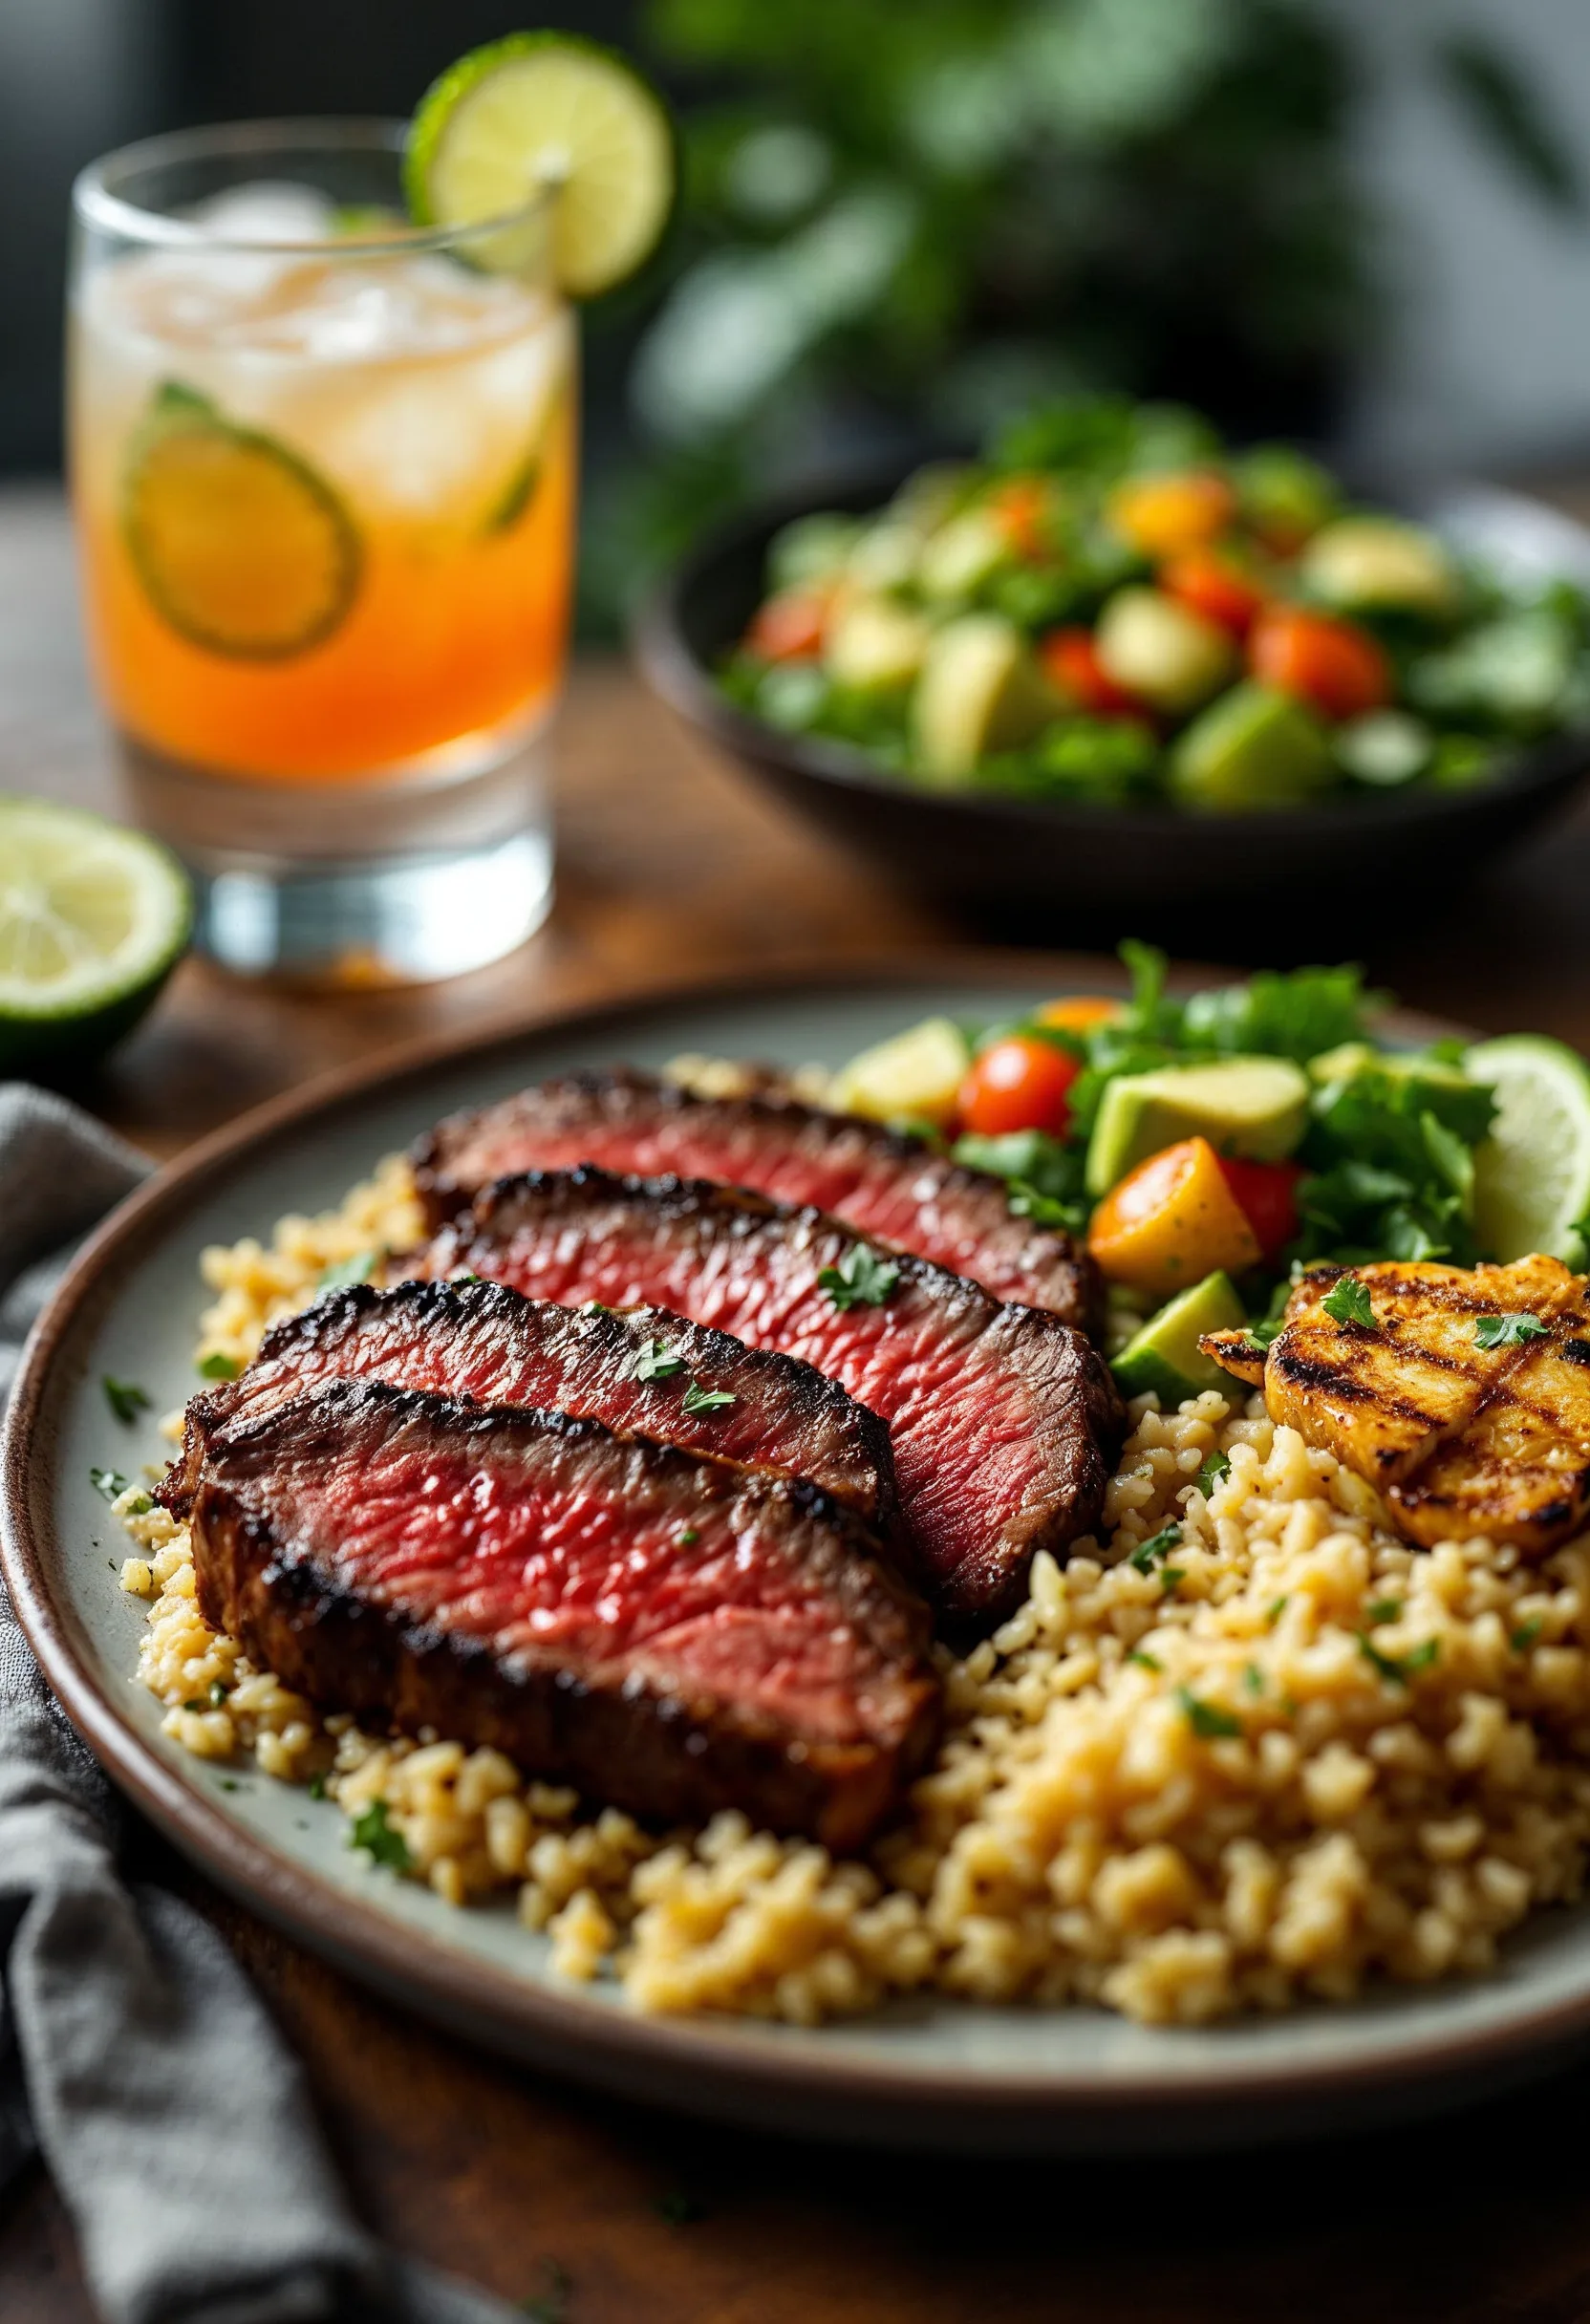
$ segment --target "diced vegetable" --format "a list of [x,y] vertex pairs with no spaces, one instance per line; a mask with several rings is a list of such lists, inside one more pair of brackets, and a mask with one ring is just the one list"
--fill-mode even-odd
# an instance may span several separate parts
[[1114,684],[1171,715],[1185,714],[1205,700],[1233,675],[1236,656],[1228,633],[1157,590],[1135,586],[1118,591],[1106,604],[1098,628],[1097,650],[1100,666]]
[[1244,1327],[1247,1314],[1228,1276],[1218,1269],[1158,1311],[1139,1331],[1114,1360],[1111,1367],[1124,1396],[1133,1397],[1151,1391],[1158,1395],[1162,1410],[1174,1411],[1183,1401],[1212,1388],[1231,1397],[1231,1378],[1198,1348],[1202,1334]]
[[1249,642],[1249,665],[1257,680],[1299,699],[1324,717],[1337,721],[1354,718],[1382,706],[1390,697],[1393,682],[1385,652],[1367,632],[1352,624],[1293,607],[1274,607],[1257,620]]
[[1434,745],[1429,727],[1409,712],[1385,707],[1340,725],[1333,739],[1336,760],[1355,781],[1378,788],[1396,787],[1414,780],[1429,766]]
[[1080,1034],[1103,1025],[1118,1022],[1124,1014],[1124,1002],[1105,996],[1084,995],[1060,998],[1043,1004],[1035,1013],[1035,1022],[1059,1029]]
[[759,608],[746,637],[751,652],[772,662],[817,657],[822,649],[829,597],[824,592],[805,588],[771,596]]
[[994,614],[969,614],[944,625],[931,639],[913,699],[913,721],[922,772],[929,780],[963,780],[986,754],[1024,743],[1057,714],[1055,693],[1015,627]]
[[1050,632],[1039,640],[1039,658],[1062,699],[1076,709],[1099,717],[1142,715],[1145,705],[1141,699],[1115,682],[1103,667],[1093,633],[1083,627],[1068,627]]
[[970,509],[953,518],[928,539],[916,559],[916,578],[925,597],[941,603],[973,595],[1014,553],[1007,532],[986,507]]
[[923,545],[923,531],[905,522],[886,522],[869,528],[857,541],[847,561],[844,577],[862,592],[876,592],[903,588],[913,580]]
[[1165,1299],[1218,1269],[1235,1275],[1258,1263],[1261,1249],[1252,1227],[1228,1186],[1213,1146],[1203,1137],[1193,1137],[1149,1157],[1114,1188],[1094,1210],[1088,1232],[1088,1248],[1107,1278]]
[[1327,603],[1350,612],[1393,609],[1442,618],[1455,612],[1461,599],[1457,575],[1444,546],[1429,531],[1384,516],[1359,515],[1340,518],[1314,534],[1300,562],[1299,573],[1307,590]]
[[1220,1162],[1226,1180],[1257,1237],[1264,1262],[1273,1263],[1296,1237],[1300,1228],[1297,1189],[1305,1173],[1301,1165],[1288,1161],[1251,1160],[1235,1153],[1221,1153]]
[[1041,475],[1017,475],[1003,482],[993,491],[988,506],[993,522],[1018,555],[1036,561],[1052,549],[1052,524],[1056,511],[1056,491],[1052,481]]
[[1266,1056],[1232,1057],[1119,1076],[1108,1083],[1095,1118],[1088,1148],[1085,1181],[1088,1193],[1102,1196],[1143,1158],[1195,1134],[1208,1137],[1222,1152],[1273,1161],[1293,1151],[1302,1135],[1308,1110],[1309,1080],[1300,1067],[1288,1060]]
[[1330,787],[1336,777],[1326,738],[1309,713],[1289,695],[1247,682],[1219,698],[1181,736],[1171,757],[1171,793],[1183,806],[1205,812],[1235,812],[1297,805]]
[[1229,549],[1197,547],[1166,563],[1159,575],[1159,586],[1170,595],[1213,623],[1239,637],[1245,636],[1267,599],[1257,580]]
[[1200,470],[1129,478],[1115,487],[1106,504],[1108,521],[1121,535],[1146,555],[1156,558],[1172,556],[1212,540],[1227,527],[1235,510],[1235,496],[1229,482],[1216,472]]
[[948,1018],[933,1018],[858,1055],[833,1079],[827,1101],[837,1111],[855,1113],[884,1123],[915,1117],[947,1129],[955,1118],[957,1097],[971,1061],[968,1044],[960,1028]]
[[903,689],[914,679],[921,667],[931,633],[923,616],[888,598],[856,596],[835,613],[826,632],[825,661],[834,680],[858,689]]
[[957,1110],[962,1129],[976,1135],[996,1137],[1031,1129],[1063,1139],[1070,1124],[1069,1091],[1082,1068],[1078,1058],[1042,1037],[1016,1034],[994,1042],[977,1055],[958,1092]]
[[823,512],[797,519],[775,534],[768,550],[768,577],[776,592],[806,588],[814,582],[832,580],[844,568],[863,530],[862,519]]

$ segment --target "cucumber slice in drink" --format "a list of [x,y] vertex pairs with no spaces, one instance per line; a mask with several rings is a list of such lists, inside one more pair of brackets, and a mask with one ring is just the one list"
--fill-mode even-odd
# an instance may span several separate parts
[[85,811],[35,799],[0,795],[0,1075],[84,1060],[104,1050],[130,1029],[153,1001],[188,942],[193,910],[189,884],[176,858],[148,837]]
[[[413,215],[419,224],[455,227],[509,216],[527,203],[540,185],[555,188],[551,252],[559,285],[570,296],[587,299],[632,275],[655,247],[672,212],[677,175],[672,121],[662,98],[635,70],[612,51],[569,33],[549,31],[513,34],[472,52],[441,75],[420,100],[409,132],[404,178]],[[512,267],[523,254],[522,238],[504,236],[501,263]],[[486,265],[499,263],[490,247],[479,255]]]
[[1587,1255],[1583,1222],[1590,1214],[1590,1065],[1567,1045],[1543,1036],[1516,1035],[1482,1043],[1467,1051],[1464,1066],[1471,1077],[1491,1086],[1500,1107],[1490,1134],[1475,1154],[1474,1227],[1482,1247],[1504,1263],[1539,1251],[1582,1268]]
[[129,552],[148,596],[168,624],[191,643],[226,657],[269,661],[290,658],[323,642],[340,626],[356,597],[362,559],[358,535],[336,494],[300,456],[266,433],[235,424],[208,398],[178,381],[159,387],[132,446],[124,487],[123,527]]

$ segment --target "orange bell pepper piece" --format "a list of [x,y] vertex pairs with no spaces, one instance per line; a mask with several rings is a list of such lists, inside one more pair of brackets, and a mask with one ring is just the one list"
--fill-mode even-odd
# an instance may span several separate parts
[[1123,1014],[1124,1002],[1103,996],[1084,995],[1061,998],[1044,1004],[1035,1012],[1035,1022],[1071,1032],[1084,1033],[1102,1023],[1113,1022]]
[[1210,471],[1186,471],[1125,479],[1111,491],[1107,504],[1107,516],[1114,528],[1146,555],[1157,559],[1174,557],[1212,541],[1228,527],[1236,510],[1235,493],[1224,477]]
[[1218,1268],[1235,1276],[1257,1263],[1262,1254],[1255,1230],[1234,1195],[1214,1148],[1207,1139],[1197,1135],[1149,1156],[1113,1188],[1092,1214],[1087,1247],[1106,1277],[1158,1298],[1171,1297]]

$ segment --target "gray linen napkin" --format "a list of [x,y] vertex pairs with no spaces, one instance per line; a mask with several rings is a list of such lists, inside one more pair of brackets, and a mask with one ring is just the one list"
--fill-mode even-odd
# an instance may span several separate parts
[[[353,2218],[322,2141],[300,2071],[226,1947],[198,1913],[159,1889],[124,1883],[117,1863],[120,1818],[109,1788],[45,1686],[0,1585],[0,2189],[38,2148],[73,2215],[91,2290],[110,2324],[504,2324],[513,2313],[497,2300],[387,2254]],[[8,1393],[24,1334],[64,1269],[75,1240],[148,1172],[146,1160],[63,1100],[21,1085],[0,1085],[0,1406]]]

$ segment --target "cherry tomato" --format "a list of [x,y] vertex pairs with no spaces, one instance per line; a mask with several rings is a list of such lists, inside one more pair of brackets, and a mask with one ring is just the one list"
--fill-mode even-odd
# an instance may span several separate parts
[[1392,690],[1389,665],[1378,642],[1360,626],[1294,607],[1276,606],[1259,616],[1249,640],[1249,662],[1254,675],[1262,682],[1299,698],[1329,719],[1343,720],[1376,709],[1388,699]]
[[1221,476],[1211,471],[1187,471],[1130,478],[1118,484],[1109,496],[1107,513],[1113,527],[1146,555],[1156,558],[1171,557],[1209,542],[1229,527],[1237,504],[1231,484]]
[[1267,1162],[1220,1155],[1219,1166],[1230,1191],[1254,1230],[1264,1260],[1273,1260],[1298,1234],[1300,1222],[1296,1194],[1298,1183],[1305,1173],[1301,1166],[1288,1161]]
[[988,500],[988,509],[996,526],[1021,557],[1037,561],[1051,551],[1047,521],[1055,497],[1049,480],[1035,476],[1015,476],[996,488]]
[[1245,635],[1265,603],[1264,594],[1252,576],[1231,553],[1215,548],[1194,548],[1171,560],[1159,573],[1159,586],[1169,594],[1236,636]]
[[767,660],[776,662],[815,657],[821,651],[827,610],[827,593],[793,589],[769,597],[757,611],[747,633],[746,643],[750,651]]
[[1047,675],[1071,708],[1104,718],[1146,715],[1141,701],[1111,679],[1101,665],[1092,633],[1085,628],[1070,627],[1050,632],[1039,641],[1039,655]]
[[1038,1130],[1055,1137],[1064,1136],[1069,1122],[1068,1090],[1082,1069],[1078,1060],[1046,1041],[1030,1035],[1012,1035],[997,1041],[978,1056],[961,1084],[956,1100],[961,1128],[980,1135],[996,1136],[1026,1130]]
[[1124,1002],[1104,997],[1088,995],[1061,998],[1044,1004],[1035,1012],[1036,1021],[1042,1024],[1080,1034],[1090,1030],[1101,1024],[1115,1022],[1124,1014]]

